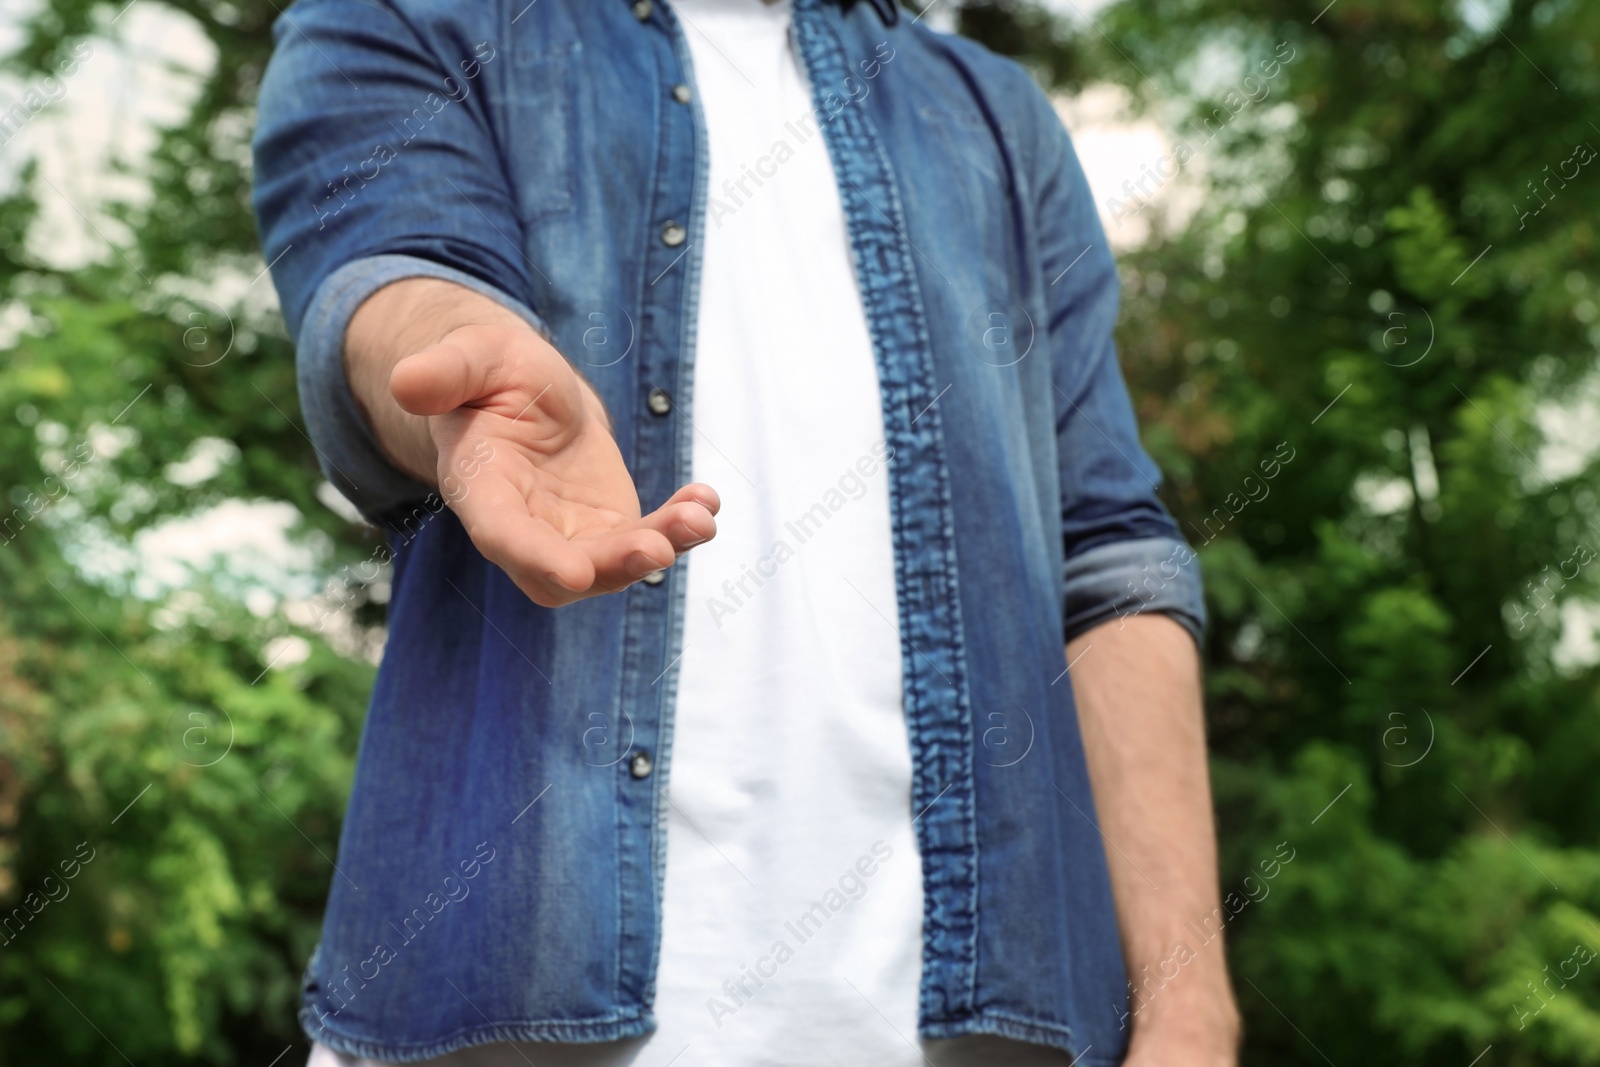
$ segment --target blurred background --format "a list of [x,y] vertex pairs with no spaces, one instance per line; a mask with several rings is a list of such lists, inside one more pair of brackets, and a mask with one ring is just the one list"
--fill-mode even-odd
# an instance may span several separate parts
[[[1600,1063],[1600,516],[1599,5],[1590,0],[1002,0],[940,0],[921,18],[1018,58],[1059,98],[1123,265],[1122,359],[1171,505],[1204,562],[1211,615],[1207,682],[1231,957],[1247,1027],[1246,1064],[1526,1065]],[[0,1064],[296,1064],[306,1054],[293,1020],[299,972],[314,943],[374,663],[381,653],[387,588],[381,543],[319,476],[295,398],[293,361],[248,210],[253,102],[279,10],[272,0],[0,0],[0,626]]]

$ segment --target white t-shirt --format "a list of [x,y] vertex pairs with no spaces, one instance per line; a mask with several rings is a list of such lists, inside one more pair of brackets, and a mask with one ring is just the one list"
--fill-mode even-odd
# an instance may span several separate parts
[[656,1004],[661,1063],[688,1043],[682,1063],[742,1067],[755,1063],[917,1065],[923,1061],[915,1042],[922,906],[920,861],[912,827],[910,745],[904,716],[886,455],[877,372],[837,185],[804,73],[790,42],[788,0],[673,0],[690,47],[707,131],[710,171],[693,387],[693,476],[716,487],[723,500],[718,537],[688,554],[685,631],[671,765],[662,945]]
[[[922,916],[921,872],[911,809],[911,756],[904,714],[886,456],[876,367],[834,173],[802,67],[789,41],[789,0],[671,0],[688,40],[707,131],[710,173],[693,378],[693,477],[715,487],[723,500],[716,539],[688,554],[686,615],[672,746],[661,948],[653,1036],[605,1045],[489,1044],[428,1062],[451,1067],[667,1067],[752,1067],[758,1065],[1066,1064],[1064,1055],[997,1039],[921,1044],[916,1035]],[[317,1048],[311,1067],[365,1065]]]

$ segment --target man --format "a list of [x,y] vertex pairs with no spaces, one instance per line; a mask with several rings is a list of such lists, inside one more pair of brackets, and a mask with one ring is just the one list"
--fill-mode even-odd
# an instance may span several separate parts
[[302,0],[284,16],[261,96],[257,198],[264,242],[298,351],[306,420],[330,481],[388,531],[395,550],[388,647],[369,712],[321,942],[307,970],[302,1015],[318,1064],[956,1064],[1231,1064],[1238,1026],[1219,943],[1196,945],[1191,928],[1220,916],[1195,643],[1204,621],[1195,562],[1157,496],[1112,349],[1116,274],[1070,142],[1044,96],[1017,66],[900,16],[888,0],[545,0],[465,5],[433,0]]

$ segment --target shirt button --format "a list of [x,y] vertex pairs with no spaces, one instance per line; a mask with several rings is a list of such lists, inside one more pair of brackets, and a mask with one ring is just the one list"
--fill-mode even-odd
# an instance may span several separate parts
[[632,10],[637,20],[641,22],[647,21],[651,16],[653,9],[653,5],[652,0],[637,0],[632,6]]
[[643,751],[637,751],[631,758],[629,767],[631,776],[636,779],[643,779],[649,776],[653,769],[653,763],[648,753]]
[[685,84],[678,84],[672,87],[671,94],[674,100],[681,104],[688,104],[692,98],[692,92],[689,86]]
[[684,243],[687,233],[684,227],[675,221],[670,220],[661,227],[660,235],[662,242],[669,247],[676,247]]
[[653,388],[648,395],[647,405],[652,413],[659,415],[666,415],[671,411],[672,405],[670,394],[659,388]]
[[642,580],[645,584],[653,586],[660,585],[666,579],[666,573],[665,568],[651,572],[644,576]]

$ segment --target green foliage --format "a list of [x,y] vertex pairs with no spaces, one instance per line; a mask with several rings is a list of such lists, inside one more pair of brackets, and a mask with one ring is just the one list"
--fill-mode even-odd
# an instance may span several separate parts
[[[1152,226],[1150,241],[1125,256],[1124,362],[1175,512],[1201,552],[1213,621],[1206,654],[1226,892],[1287,843],[1296,856],[1227,928],[1253,1064],[1466,1063],[1573,1064],[1600,1062],[1600,965],[1575,966],[1575,947],[1600,948],[1600,731],[1594,666],[1561,650],[1600,574],[1594,457],[1552,447],[1549,414],[1593,383],[1600,305],[1594,262],[1600,167],[1574,165],[1600,90],[1600,7],[1577,0],[1338,0],[1328,8],[1276,0],[1124,0],[1083,24],[1019,1],[963,4],[959,25],[1067,91],[1109,80],[1175,131],[1229,116],[1172,181],[1203,193],[1187,226],[1170,225],[1145,190],[1121,206]],[[10,520],[0,539],[0,907],[39,909],[0,951],[0,1063],[267,1063],[293,1041],[297,976],[315,936],[370,674],[347,633],[244,609],[235,575],[199,575],[187,590],[144,596],[94,562],[156,524],[235,499],[287,501],[326,575],[374,545],[315,501],[316,466],[300,432],[289,344],[250,283],[261,269],[247,201],[249,113],[278,10],[268,4],[169,0],[218,50],[190,110],[133,169],[152,194],[109,207],[132,237],[88,267],[65,271],[27,251],[45,187],[30,167],[0,200],[0,312],[24,308],[28,323],[0,361],[0,476]],[[118,4],[62,0],[38,8],[13,67],[49,71],[84,34],[116,35]],[[204,438],[233,443],[237,456],[198,482],[171,477]],[[1282,44],[1294,50],[1256,103],[1227,97]],[[301,663],[269,670],[269,643],[298,635],[311,651]],[[382,607],[358,592],[350,627],[380,623]]]
[[[294,1021],[300,973],[317,935],[371,672],[332,624],[295,627],[277,610],[259,616],[241,605],[237,576],[199,573],[185,590],[134,596],[135,574],[85,575],[141,531],[234,500],[284,500],[304,516],[295,533],[329,572],[375,545],[316,501],[316,464],[300,429],[290,346],[253,279],[262,269],[248,206],[248,139],[253,91],[269,49],[270,3],[243,11],[219,4],[193,9],[222,53],[185,121],[163,132],[152,156],[135,168],[154,195],[107,206],[134,237],[86,268],[65,271],[27,251],[39,199],[58,195],[29,167],[0,207],[0,310],[27,311],[0,368],[0,814],[0,960],[0,1063],[267,1063],[301,1038]],[[42,7],[13,67],[49,71],[79,33],[108,32],[120,6],[82,2]],[[208,478],[174,480],[171,471],[207,439],[229,444]],[[306,640],[307,658],[268,670],[276,640]],[[370,626],[382,612],[358,589],[351,627]]]

